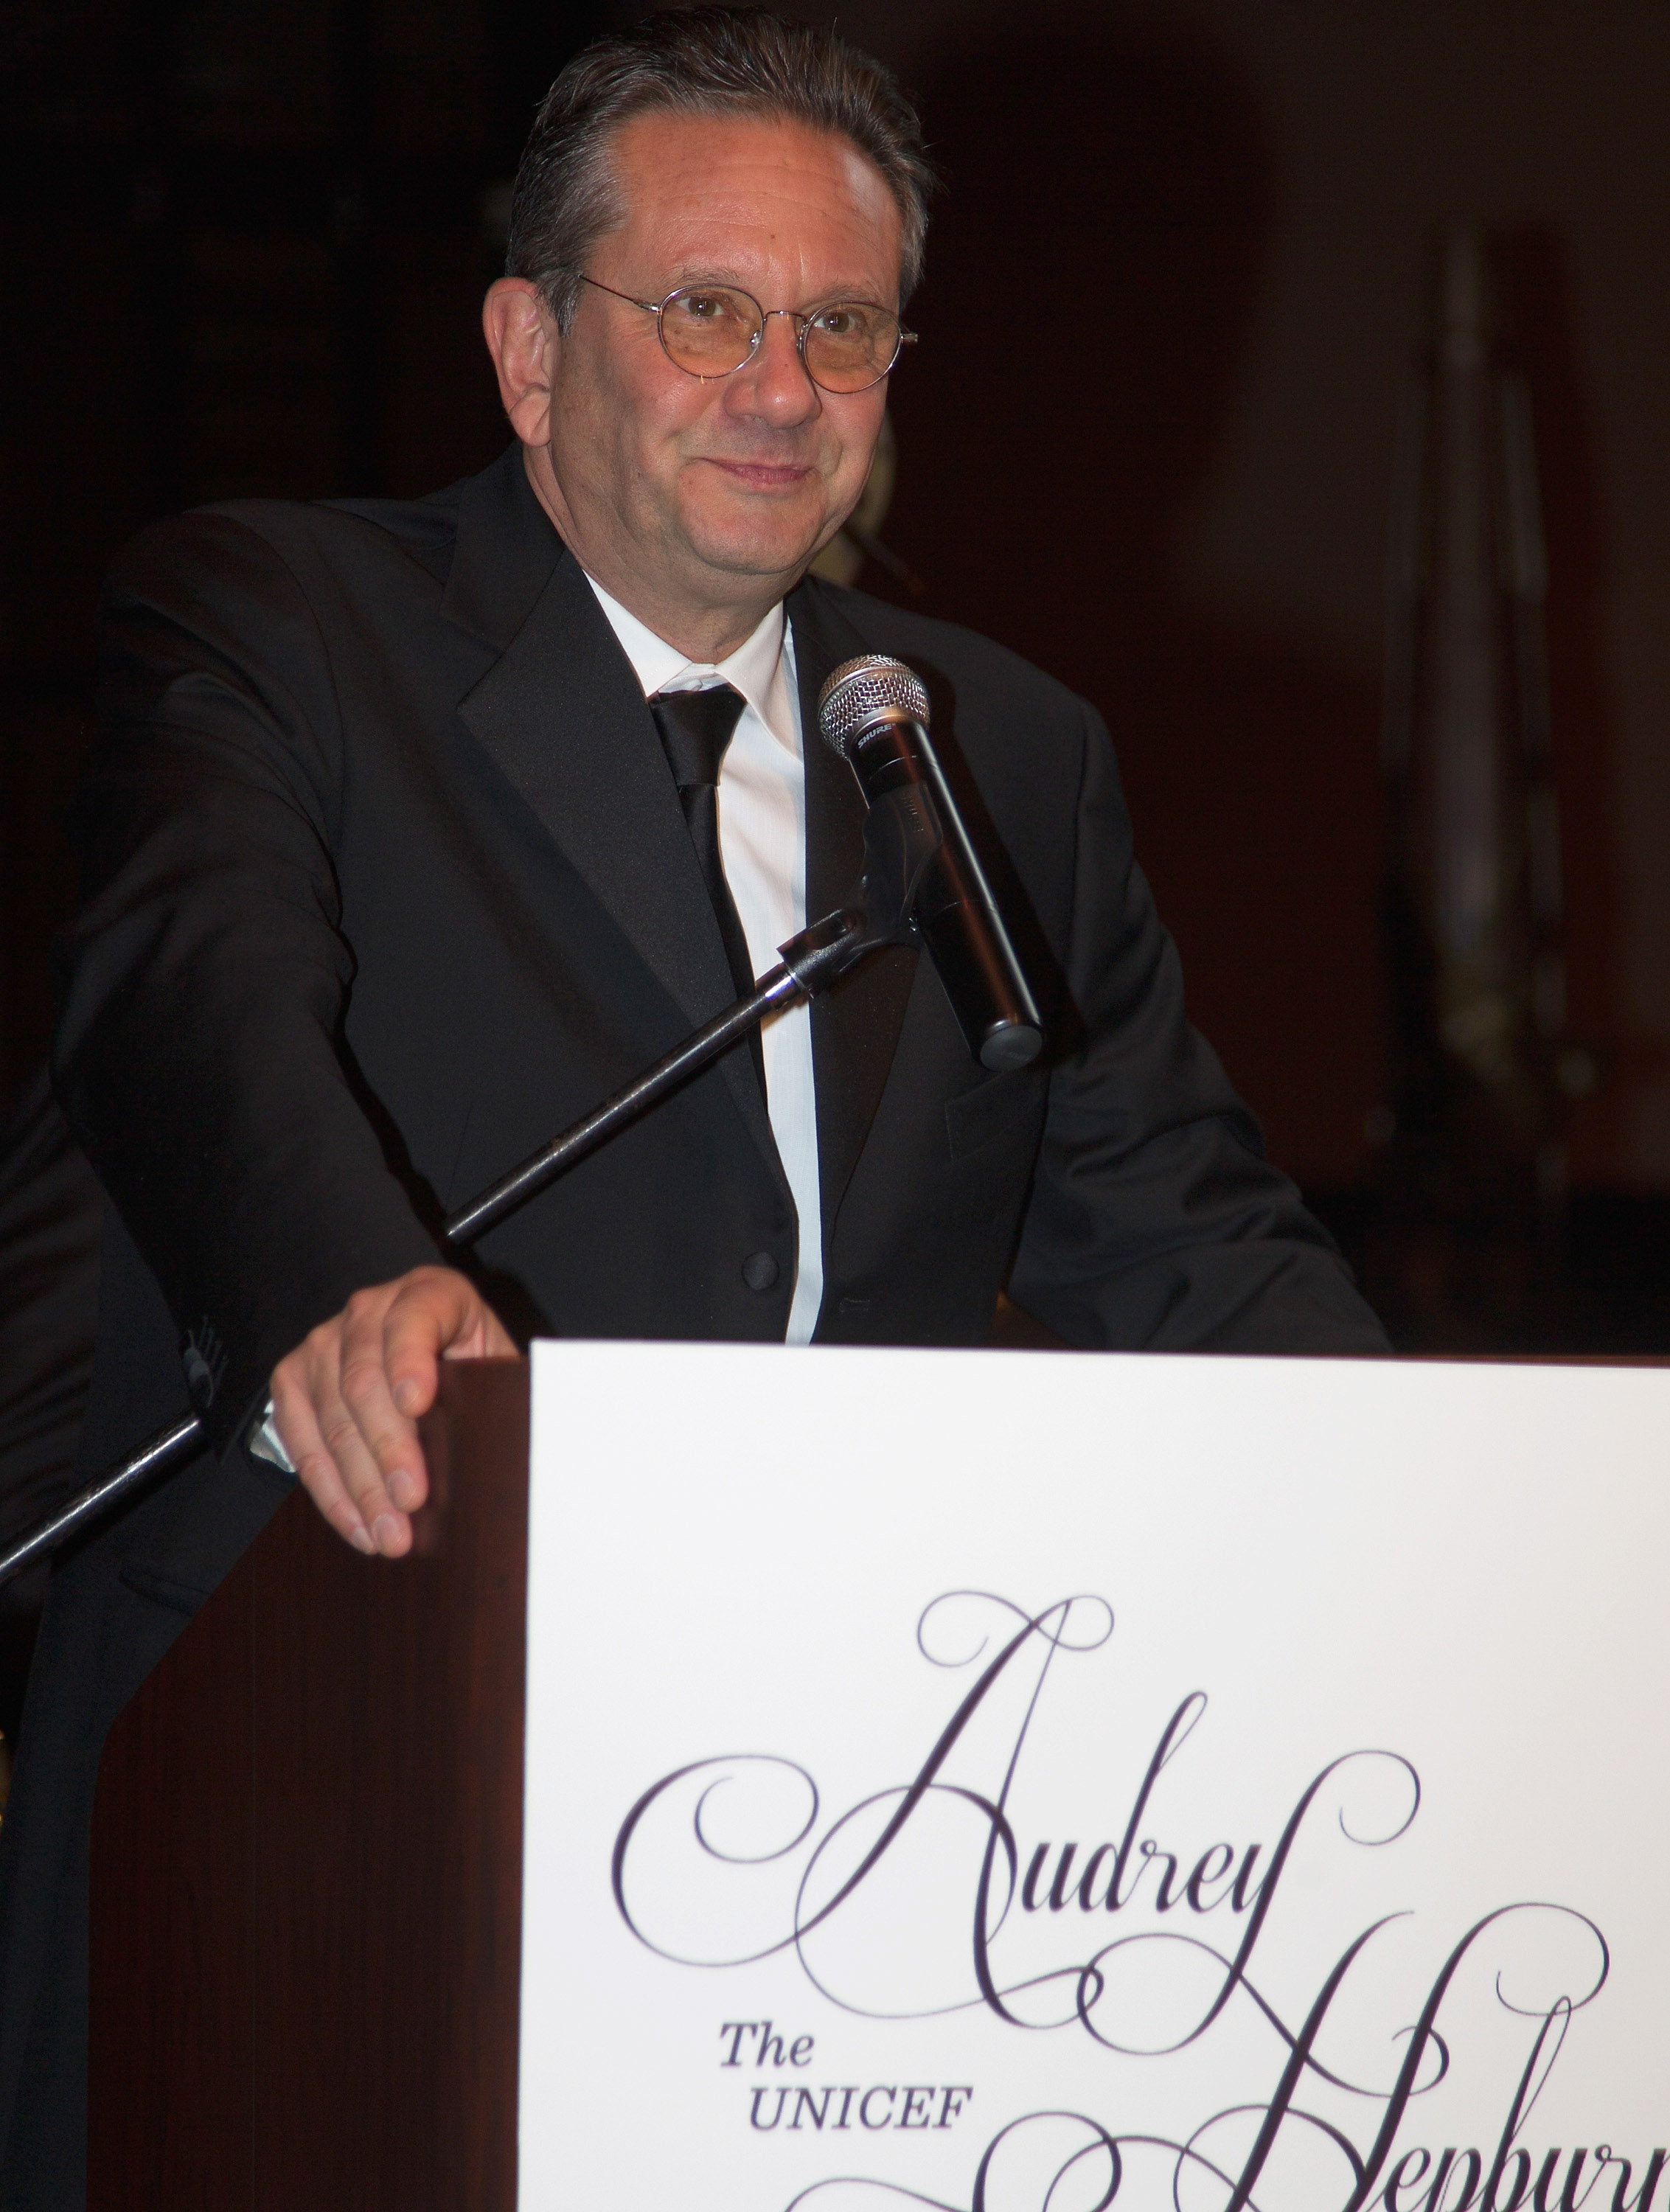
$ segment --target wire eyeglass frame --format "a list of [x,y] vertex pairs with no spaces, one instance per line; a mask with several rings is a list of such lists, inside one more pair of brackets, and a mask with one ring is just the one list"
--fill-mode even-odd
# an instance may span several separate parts
[[[567,272],[590,287],[654,315],[661,349],[671,364],[699,381],[716,381],[749,365],[762,343],[766,323],[774,316],[784,316],[794,325],[796,348],[804,370],[815,386],[839,396],[852,396],[884,380],[895,367],[905,346],[918,343],[918,333],[907,329],[892,310],[878,309],[875,302],[835,301],[810,313],[788,309],[768,310],[741,286],[720,283],[682,284],[675,287],[659,302],[620,292],[574,269]],[[674,302],[687,296],[723,293],[749,303],[757,320],[746,354],[729,368],[709,375],[681,362],[667,343],[663,315]],[[807,360],[807,340],[822,317],[842,307],[861,307],[889,315],[896,325],[895,349],[886,365],[859,386],[827,385]]]

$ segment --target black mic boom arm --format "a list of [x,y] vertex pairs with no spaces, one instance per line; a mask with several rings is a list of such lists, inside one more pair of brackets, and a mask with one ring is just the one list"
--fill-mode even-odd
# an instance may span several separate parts
[[[822,991],[867,952],[895,939],[902,924],[888,914],[885,891],[876,914],[867,896],[862,906],[836,910],[780,946],[780,963],[758,981],[755,990],[692,1033],[683,1042],[445,1220],[443,1233],[447,1243],[468,1245],[733,1047],[768,1015]],[[180,1467],[203,1446],[206,1431],[200,1417],[191,1413],[155,1433],[126,1459],[101,1475],[0,1557],[1,1585],[149,1485]],[[270,1402],[248,1433],[250,1449],[288,1473],[294,1473],[273,1426]],[[893,876],[892,868],[866,871],[865,894]]]

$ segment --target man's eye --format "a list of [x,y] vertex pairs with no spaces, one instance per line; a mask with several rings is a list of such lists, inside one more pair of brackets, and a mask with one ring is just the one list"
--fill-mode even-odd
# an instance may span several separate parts
[[741,324],[748,319],[745,309],[734,295],[721,290],[712,293],[691,293],[685,295],[677,301],[674,312],[677,319],[685,323],[711,327]]

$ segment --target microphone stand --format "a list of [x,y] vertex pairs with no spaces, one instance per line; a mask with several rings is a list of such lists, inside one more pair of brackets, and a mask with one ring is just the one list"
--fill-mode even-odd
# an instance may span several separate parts
[[[867,953],[908,935],[917,882],[931,853],[911,854],[907,879],[889,886],[897,896],[877,897],[877,877],[894,874],[902,855],[886,851],[888,822],[881,808],[872,808],[871,818],[880,836],[866,836],[867,866],[858,908],[841,908],[780,946],[780,963],[758,981],[754,991],[696,1030],[678,1046],[446,1219],[443,1235],[451,1244],[471,1243],[731,1048],[768,1014],[820,994]],[[159,1430],[124,1461],[94,1480],[63,1508],[0,1556],[0,1585],[149,1484],[182,1465],[204,1441],[204,1423],[194,1413]],[[254,1430],[258,1455],[281,1464],[269,1407]]]

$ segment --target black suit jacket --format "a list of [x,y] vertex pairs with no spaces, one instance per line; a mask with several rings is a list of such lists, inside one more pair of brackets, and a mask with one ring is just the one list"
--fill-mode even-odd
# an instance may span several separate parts
[[[104,631],[104,726],[82,811],[89,900],[64,949],[55,1079],[112,1201],[97,1378],[84,1455],[114,1454],[184,1407],[182,1340],[216,1379],[209,1423],[219,1448],[87,1548],[59,1574],[41,1645],[0,1881],[0,2091],[17,2112],[0,2184],[8,2210],[74,2203],[84,1996],[84,1839],[99,1743],[118,1706],[273,1507],[278,1489],[234,1444],[275,1362],[356,1289],[439,1257],[442,1216],[730,1000],[726,955],[647,707],[593,593],[537,506],[516,448],[482,476],[422,503],[239,504],[185,517],[139,539],[116,574]],[[1184,1013],[1178,963],[1138,870],[1108,736],[1088,706],[1006,652],[966,632],[808,580],[789,602],[806,741],[808,915],[840,905],[859,876],[864,808],[852,774],[815,737],[817,690],[833,665],[865,649],[899,654],[928,682],[938,740],[1052,1021],[1050,1064],[993,1077],[973,1063],[931,966],[908,950],[874,957],[813,1008],[824,1281],[818,1341],[968,1344],[986,1340],[999,1288],[1077,1345],[1282,1351],[1381,1351],[1380,1330]],[[740,1049],[484,1238],[472,1259],[497,1307],[524,1334],[781,1340],[794,1278],[797,1218],[747,1053]],[[771,1288],[750,1289],[742,1263],[764,1251],[779,1263]]]

